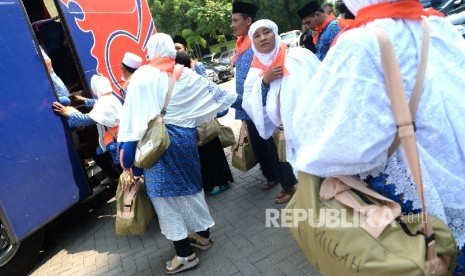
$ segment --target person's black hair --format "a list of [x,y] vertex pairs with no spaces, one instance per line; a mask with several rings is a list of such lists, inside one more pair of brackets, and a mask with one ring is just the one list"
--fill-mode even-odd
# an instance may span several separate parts
[[130,67],[123,63],[122,62],[122,66],[126,69],[125,70],[132,74],[137,70],[137,69]]
[[314,16],[316,12],[319,12],[324,13],[324,11],[317,1],[311,1],[297,11],[297,13],[302,20],[309,16]]
[[232,5],[232,13],[239,13],[245,20],[246,18],[251,17],[254,23],[255,19],[258,9],[259,9],[257,5],[250,3],[238,1],[234,1]]
[[176,43],[182,44],[184,47],[185,48],[187,49],[187,41],[184,37],[177,35],[173,37],[173,42]]
[[352,13],[347,7],[344,2],[340,1],[342,2],[337,2],[337,6],[336,7],[340,13],[344,13],[344,18],[347,19],[354,19],[355,17]]
[[176,54],[175,63],[183,65],[188,68],[191,68],[191,61],[190,57],[187,53],[180,51],[179,50]]

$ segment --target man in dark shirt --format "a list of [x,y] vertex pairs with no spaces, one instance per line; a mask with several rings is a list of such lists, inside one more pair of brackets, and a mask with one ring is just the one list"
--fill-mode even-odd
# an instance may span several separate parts
[[312,30],[311,32],[310,28],[309,30],[306,24],[302,24],[302,33],[300,37],[299,45],[313,52],[314,53],[316,53],[316,48],[313,42]]
[[305,5],[297,12],[303,23],[307,25],[307,27],[316,32],[313,36],[313,42],[315,43],[316,51],[316,56],[322,61],[326,55],[334,39],[337,35],[339,33],[340,29],[338,22],[333,14],[327,15],[324,11],[316,1],[312,1]]

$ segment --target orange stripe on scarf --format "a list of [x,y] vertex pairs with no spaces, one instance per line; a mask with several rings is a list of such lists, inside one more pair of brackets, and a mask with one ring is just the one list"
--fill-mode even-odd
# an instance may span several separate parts
[[172,75],[174,69],[175,61],[173,58],[153,58],[149,64],[159,69],[164,72],[169,73],[167,74]]
[[260,75],[262,76],[271,69],[277,67],[281,67],[283,71],[283,76],[287,76],[289,73],[287,69],[284,64],[288,47],[288,46],[283,43],[281,43],[277,56],[269,66],[266,66],[261,63],[256,56],[256,55],[253,56],[253,60],[251,64],[251,68],[252,67],[258,68],[263,70],[263,73]]
[[235,55],[231,57],[231,63],[234,64],[238,56],[242,54],[246,51],[251,47],[251,41],[248,35],[246,35],[245,38],[243,36],[239,37],[237,41],[236,42],[236,54],[233,54]]
[[359,10],[356,17],[353,21],[348,24],[348,29],[355,28],[377,19],[387,18],[402,19],[420,20],[424,16],[430,16],[434,15],[442,17],[445,15],[433,9],[424,10],[423,7],[418,0],[405,0],[400,2],[388,2],[371,5],[366,7]]
[[348,19],[340,18],[338,24],[339,22],[339,28],[340,26],[341,30],[346,28],[347,27],[352,23],[353,19]]
[[351,29],[359,27],[369,22],[379,19],[387,18],[400,19],[421,20],[423,15],[424,17],[432,16],[445,17],[442,13],[430,8],[425,10],[418,0],[404,0],[400,2],[388,2],[371,5],[359,10],[355,19],[350,21],[346,21],[346,27],[337,35],[332,44],[333,45],[335,44],[339,36],[344,32]]
[[332,20],[336,19],[334,15],[332,14],[327,16],[323,23],[314,30],[316,33],[314,37],[313,38],[313,43],[316,45],[319,39],[319,37],[325,28]]

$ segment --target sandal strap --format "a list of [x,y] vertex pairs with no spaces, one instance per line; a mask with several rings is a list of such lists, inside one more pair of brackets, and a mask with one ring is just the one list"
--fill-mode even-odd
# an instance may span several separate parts
[[171,272],[177,270],[181,268],[185,265],[189,263],[189,261],[190,261],[196,258],[196,256],[194,252],[191,256],[185,257],[180,257],[176,255],[174,256],[172,260],[167,263],[166,269]]

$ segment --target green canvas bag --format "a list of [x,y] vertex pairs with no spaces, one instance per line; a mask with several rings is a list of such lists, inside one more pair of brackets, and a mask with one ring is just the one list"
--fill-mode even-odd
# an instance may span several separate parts
[[[374,237],[362,227],[351,227],[357,224],[361,224],[355,211],[334,198],[324,200],[320,199],[320,187],[323,179],[299,171],[297,191],[287,206],[287,222],[293,224],[290,228],[292,235],[310,262],[324,275],[364,276],[395,275],[409,276],[426,275],[426,250],[425,237],[421,232],[424,227],[420,216],[402,216],[397,218],[382,231],[378,237]],[[434,233],[437,254],[443,258],[449,260],[446,272],[438,275],[452,275],[455,265],[456,245],[450,229],[441,221],[433,216],[428,216]],[[339,212],[342,224],[347,227],[332,226],[334,227],[319,226],[330,212]],[[382,201],[365,194],[361,196],[352,190],[346,193],[363,206],[369,205],[363,200],[371,201],[379,206],[383,205]],[[309,220],[300,221],[301,210],[306,211],[310,210],[309,217],[312,216],[312,225]],[[325,185],[335,181],[327,179]],[[298,223],[293,223],[294,219]]]
[[241,126],[238,142],[233,146],[232,153],[232,166],[242,171],[246,172],[253,168],[258,162],[255,155],[253,151],[252,145],[249,140],[246,122],[243,122]]
[[274,132],[272,136],[274,142],[276,146],[278,157],[279,162],[287,162],[286,153],[286,143],[284,131],[283,126],[281,123],[280,125]]
[[121,181],[119,182],[115,196],[116,200],[116,213],[115,230],[118,235],[143,235],[145,232],[149,224],[155,215],[155,211],[151,202],[147,195],[145,185],[142,180],[136,180],[125,189],[122,189]]
[[217,120],[217,122],[220,127],[220,129],[219,138],[224,149],[225,148],[233,145],[236,143],[236,139],[233,131],[232,128],[224,125],[221,125]]
[[219,136],[220,132],[220,127],[216,121],[215,119],[212,120],[201,125],[196,127],[197,135],[198,146],[203,146],[207,144]]

